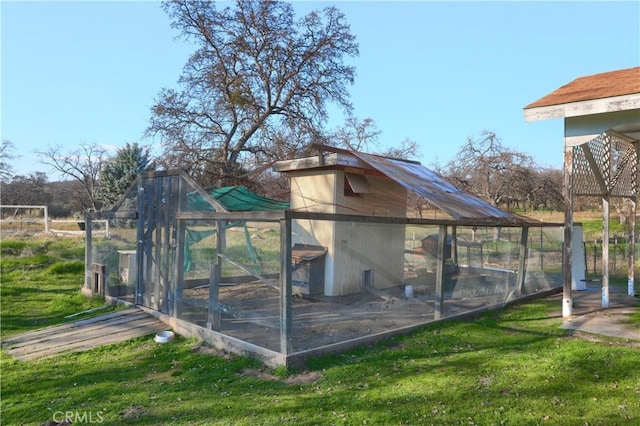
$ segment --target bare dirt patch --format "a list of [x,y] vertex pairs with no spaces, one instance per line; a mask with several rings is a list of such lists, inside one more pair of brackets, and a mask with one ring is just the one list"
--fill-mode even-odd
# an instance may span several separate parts
[[309,371],[289,376],[284,379],[281,379],[276,376],[261,369],[245,368],[238,373],[241,375],[257,378],[262,380],[277,381],[281,380],[284,383],[290,385],[297,385],[310,384],[314,383],[322,377],[321,372]]
[[295,385],[304,384],[310,384],[314,383],[319,380],[322,376],[320,372],[314,371],[305,372],[287,377],[284,381],[284,383],[289,384]]
[[119,413],[122,418],[125,419],[130,419],[137,418],[143,415],[146,411],[144,407],[139,405],[134,405],[136,406],[130,406],[125,409]]

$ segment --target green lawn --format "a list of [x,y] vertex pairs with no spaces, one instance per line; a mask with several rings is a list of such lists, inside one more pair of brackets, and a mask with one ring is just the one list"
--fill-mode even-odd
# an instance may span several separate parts
[[[373,346],[309,360],[306,372],[266,369],[254,360],[215,352],[192,339],[179,338],[168,344],[156,344],[150,336],[85,352],[38,361],[18,362],[1,352],[1,423],[9,425],[28,424],[38,425],[70,415],[75,424],[87,423],[153,425],[274,425],[284,424],[307,425],[331,424],[346,425],[430,424],[435,425],[619,425],[640,424],[640,347],[637,343],[614,338],[580,339],[559,328],[561,318],[549,316],[549,312],[560,310],[556,302],[544,300],[489,313],[473,320],[447,322]],[[2,337],[62,321],[65,315],[98,306],[100,302],[78,296],[83,274],[76,262],[82,259],[82,242],[55,241],[31,242],[20,248],[20,241],[2,241]]]

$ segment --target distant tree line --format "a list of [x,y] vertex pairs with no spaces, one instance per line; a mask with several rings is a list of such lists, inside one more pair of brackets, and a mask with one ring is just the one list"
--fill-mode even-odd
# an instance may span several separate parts
[[42,163],[50,166],[63,180],[50,182],[46,173],[38,172],[27,175],[3,175],[1,183],[1,201],[3,205],[49,205],[49,214],[53,217],[66,217],[74,215],[81,215],[87,212],[105,210],[111,208],[127,190],[140,172],[151,169],[155,166],[151,160],[148,147],[132,142],[117,150],[116,155],[108,156],[105,149],[97,145],[84,143],[77,149],[67,152],[58,147],[50,147],[45,151],[39,152]]
[[[46,173],[37,172],[27,176],[4,174],[1,183],[2,204],[48,205],[50,214],[55,217],[109,209],[119,200],[133,182],[139,172],[156,169],[157,159],[150,158],[149,147],[133,143],[120,148],[115,155],[109,156],[97,145],[83,144],[77,149],[70,152],[62,152],[60,147],[54,147],[40,153],[41,161],[50,166],[65,180],[50,182]],[[498,136],[492,132],[484,132],[478,137],[469,137],[453,159],[443,165],[435,164],[434,170],[459,188],[476,195],[503,209],[525,213],[534,210],[562,211],[564,204],[562,193],[562,170],[537,166],[531,157],[504,146]],[[324,142],[341,148],[371,152],[376,150],[379,133],[372,119],[360,121],[352,117],[336,130]],[[288,181],[268,168],[245,178],[243,182],[261,194],[283,200],[288,199]],[[405,140],[395,148],[378,152],[383,155],[395,158],[411,158],[416,155],[418,147],[416,142]],[[420,217],[430,207],[426,201],[416,196],[410,196],[410,205]],[[577,198],[576,205],[577,210],[598,207],[598,200],[586,198]]]
[[443,166],[437,166],[437,172],[461,189],[479,196],[496,206],[511,211],[515,210],[525,212],[533,210],[562,210],[564,205],[563,192],[563,175],[561,170],[538,166],[531,156],[504,146],[497,133],[485,131],[476,137],[469,137],[452,159]]

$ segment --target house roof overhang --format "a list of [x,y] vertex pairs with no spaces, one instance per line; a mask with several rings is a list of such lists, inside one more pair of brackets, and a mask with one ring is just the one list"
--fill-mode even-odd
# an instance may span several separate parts
[[640,115],[640,67],[626,69],[596,74],[578,78],[534,102],[524,107],[525,121],[533,121],[560,118],[574,117],[623,111],[638,110]]

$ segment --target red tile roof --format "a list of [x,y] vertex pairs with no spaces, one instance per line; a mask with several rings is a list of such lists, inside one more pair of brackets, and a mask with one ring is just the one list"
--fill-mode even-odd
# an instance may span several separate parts
[[602,73],[578,78],[536,101],[523,108],[527,109],[585,101],[640,93],[640,67],[632,68]]

